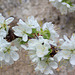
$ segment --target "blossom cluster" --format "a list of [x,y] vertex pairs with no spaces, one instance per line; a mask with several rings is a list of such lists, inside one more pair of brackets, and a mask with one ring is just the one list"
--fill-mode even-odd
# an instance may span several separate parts
[[[28,53],[33,63],[34,61],[37,65],[38,66],[34,69],[37,71],[40,70],[42,73],[47,74],[53,74],[53,69],[56,69],[58,66],[57,62],[55,61],[53,56],[55,55],[50,53],[53,53],[53,51],[52,49],[54,45],[54,47],[57,46],[56,41],[57,43],[57,39],[59,36],[54,29],[54,24],[53,26],[52,22],[47,23],[49,22],[44,23],[42,27],[40,27],[40,26],[37,21],[38,20],[35,20],[33,16],[32,16],[27,18],[29,19],[25,22],[20,19],[18,23],[17,22],[18,26],[14,26],[12,29],[14,30],[14,34],[19,37],[21,38],[21,47],[28,51]],[[56,51],[54,52],[55,54],[56,52]]]
[[15,52],[19,50],[18,49],[16,46],[12,45],[12,42],[8,42],[8,39],[7,41],[6,37],[8,34],[8,33],[10,26],[9,25],[14,19],[15,18],[11,17],[7,19],[5,19],[2,15],[1,13],[0,16],[0,63],[2,68],[2,64],[6,64],[9,65],[14,63],[15,60],[16,62],[19,58],[19,56],[17,52]]
[[69,12],[74,12],[75,11],[75,7],[74,0],[49,0],[53,6],[57,8],[59,11],[60,9],[61,14],[67,14]]
[[10,25],[9,27],[10,23],[15,19],[12,17],[11,17],[7,19],[5,19],[2,15],[1,13],[0,16],[0,61],[1,67],[3,63],[4,64],[10,65],[14,63],[15,60],[16,62],[19,58],[19,56],[17,52],[21,48],[26,49],[24,50],[28,51],[28,55],[29,55],[32,62],[36,64],[35,72],[36,71],[40,71],[45,74],[53,74],[55,69],[56,70],[59,66],[59,62],[61,62],[63,63],[62,59],[63,60],[69,62],[69,64],[73,67],[75,64],[75,45],[74,47],[75,43],[75,35],[74,33],[70,39],[68,39],[64,34],[64,39],[59,39],[59,35],[58,34],[55,30],[54,24],[51,23],[53,22],[47,22],[42,25],[42,28],[37,21],[33,16],[29,17],[28,18],[25,22],[23,20],[19,19],[19,23],[18,21],[17,26],[13,26],[12,29],[14,32],[14,36],[16,36],[15,40],[10,41],[7,39],[8,33],[9,35]]

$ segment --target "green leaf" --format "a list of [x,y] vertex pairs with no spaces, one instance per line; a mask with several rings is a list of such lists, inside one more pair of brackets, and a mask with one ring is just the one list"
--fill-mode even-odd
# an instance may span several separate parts
[[50,39],[50,31],[48,29],[44,31],[41,29],[40,35],[42,35],[44,39]]
[[32,29],[32,33],[37,33],[37,30],[36,29]]

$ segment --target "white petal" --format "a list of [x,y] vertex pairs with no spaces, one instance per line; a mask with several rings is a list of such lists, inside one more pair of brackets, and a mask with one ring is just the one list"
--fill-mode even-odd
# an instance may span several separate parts
[[12,28],[15,32],[13,33],[17,36],[23,37],[22,36],[22,32],[18,26],[13,27]]
[[17,24],[20,25],[25,25],[25,21],[24,23],[20,18],[19,21]]
[[56,31],[52,29],[51,31],[50,29],[51,37],[50,37],[53,41],[57,42],[59,36],[56,32]]
[[46,22],[45,24],[44,22],[42,29],[44,30],[49,29],[50,31],[54,29],[54,24],[53,26],[52,22]]
[[50,62],[50,66],[54,69],[56,69],[58,66],[59,65],[55,62]]
[[27,34],[24,34],[23,37],[23,41],[27,42],[26,41],[28,40],[28,38]]
[[68,51],[62,51],[62,57],[65,59],[69,59],[70,57],[71,52],[67,50]]
[[54,57],[58,62],[61,61],[62,57],[62,52],[61,51],[57,53]]
[[11,58],[15,61],[17,61],[19,58],[19,56],[17,52],[11,51],[10,56],[11,54]]
[[5,19],[2,15],[1,13],[0,15],[0,23],[3,24]]
[[28,27],[26,29],[26,33],[31,34],[32,33],[32,29]]
[[24,45],[22,45],[20,46],[26,50],[28,50],[28,48]]
[[70,61],[71,64],[74,65],[75,65],[75,55],[72,55]]
[[44,74],[53,74],[53,72],[49,66],[47,65],[46,69],[44,70]]
[[40,45],[37,45],[37,49],[36,53],[38,57],[43,57],[43,56],[48,54],[48,52],[49,52],[47,48]]
[[11,23],[14,19],[13,17],[8,17],[10,18],[6,19],[6,23],[7,25]]
[[0,37],[6,37],[7,32],[3,29],[0,29]]
[[9,62],[11,58],[10,59],[10,54],[6,53],[5,54],[5,59],[4,57],[5,62]]
[[36,19],[35,20],[33,16],[29,17],[28,18],[28,23],[27,21],[28,26],[32,27],[30,28],[35,28],[39,27],[39,25]]
[[4,58],[4,53],[2,52],[0,52],[0,60],[1,62]]
[[54,60],[52,57],[48,58],[52,61]]
[[66,50],[64,49],[69,50],[73,49],[73,44],[66,42],[65,42],[61,45],[61,49],[62,49]]
[[68,42],[70,42],[70,40],[66,37],[68,36],[64,35],[64,39]]

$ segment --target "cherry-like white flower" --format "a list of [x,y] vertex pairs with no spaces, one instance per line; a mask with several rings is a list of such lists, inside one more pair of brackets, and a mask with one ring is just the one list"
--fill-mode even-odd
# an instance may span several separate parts
[[13,62],[18,60],[19,58],[19,56],[17,52],[15,51],[19,51],[18,50],[16,46],[11,46],[11,43],[7,42],[6,40],[1,37],[0,38],[0,61],[5,63],[12,64],[13,64]]
[[50,48],[49,40],[41,38],[40,38],[38,43],[37,44],[36,49],[36,53],[38,57],[43,57],[48,54],[49,51],[48,51]]
[[25,22],[27,26],[28,25],[30,28],[34,28],[38,31],[40,31],[40,27],[36,19],[32,16],[27,18],[29,19]]
[[12,28],[15,32],[13,33],[17,36],[22,37],[22,40],[26,42],[28,39],[28,35],[26,34],[31,34],[32,33],[32,29],[28,26],[20,19],[18,23],[17,24],[19,25]]
[[29,53],[32,53],[30,54],[31,56],[29,57],[33,57],[35,55],[36,56],[33,60],[38,57],[39,58],[41,58],[48,54],[49,51],[48,50],[50,49],[50,45],[49,40],[45,39],[44,40],[42,36],[39,36],[39,39],[30,39],[28,42],[28,47],[24,46],[26,45],[22,45],[20,46],[26,50],[29,50]]
[[0,12],[0,29],[6,29],[4,30],[8,31],[9,27],[8,25],[15,19],[12,17],[10,17],[7,19],[4,18]]
[[11,62],[16,61],[19,59],[19,56],[17,52],[15,51],[19,51],[18,50],[16,46],[10,46],[6,47],[6,50],[4,50],[5,55],[4,53],[4,59],[6,63],[11,64],[10,62],[13,61]]
[[[67,59],[70,61],[71,65],[75,65],[75,34],[73,34],[69,40],[67,37],[64,35],[65,42],[60,47],[62,49],[62,51],[58,52],[58,54],[56,55],[57,59],[60,61],[62,58]],[[60,56],[60,57],[59,56]],[[60,59],[59,59],[60,58]]]
[[58,65],[54,60],[53,58],[48,58],[50,59],[44,58],[43,60],[39,60],[38,64],[37,62],[37,67],[35,69],[36,71],[40,71],[45,74],[53,74],[53,72],[54,74],[53,69],[55,69],[59,66]]
[[50,39],[54,40],[52,41],[57,41],[57,39],[59,36],[54,29],[54,24],[53,26],[52,22],[47,22],[43,25],[42,29],[45,30],[47,30],[47,28],[50,32]]

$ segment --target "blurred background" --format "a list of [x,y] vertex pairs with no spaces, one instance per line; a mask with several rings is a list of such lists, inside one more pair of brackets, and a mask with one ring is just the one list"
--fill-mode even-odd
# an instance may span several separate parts
[[[55,26],[56,29],[60,36],[60,39],[63,35],[67,35],[69,37],[73,34],[71,33],[75,33],[75,12],[71,13],[69,13],[66,15],[61,15],[61,13],[55,8],[54,8],[48,0],[0,0],[0,13],[2,13],[4,17],[8,18],[8,17],[12,16],[16,19],[11,23],[12,26],[16,25],[16,24],[20,18],[25,21],[25,19],[29,16],[34,16],[38,21],[40,25],[41,25],[46,22],[52,22]],[[30,60],[29,59],[28,54],[27,56],[27,51],[26,53],[23,49],[20,53],[19,51],[20,57],[20,59],[12,65],[10,66],[3,66],[3,68],[0,68],[0,75],[44,75],[39,72],[40,73],[38,73],[34,71],[34,67]],[[75,69],[74,69],[71,71],[67,71],[67,69],[63,67],[64,68],[62,68],[58,71],[57,72],[55,75],[75,75]]]

